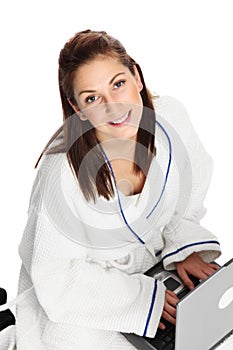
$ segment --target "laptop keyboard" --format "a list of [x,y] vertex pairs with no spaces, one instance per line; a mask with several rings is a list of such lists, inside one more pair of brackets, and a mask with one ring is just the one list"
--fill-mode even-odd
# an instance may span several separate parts
[[155,337],[153,338],[146,338],[146,339],[155,349],[162,350],[174,350],[175,348],[175,326],[165,320],[163,320],[164,325],[165,323],[166,329],[164,330],[158,329],[158,330]]

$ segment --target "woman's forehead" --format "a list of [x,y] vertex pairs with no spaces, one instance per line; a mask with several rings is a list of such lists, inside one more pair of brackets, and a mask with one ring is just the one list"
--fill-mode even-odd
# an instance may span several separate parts
[[76,70],[74,80],[74,85],[78,88],[82,89],[91,87],[89,85],[97,84],[107,82],[105,83],[110,83],[114,76],[120,74],[127,74],[129,71],[128,67],[124,66],[118,59],[112,57],[106,56],[97,56],[97,57],[89,61],[81,66]]

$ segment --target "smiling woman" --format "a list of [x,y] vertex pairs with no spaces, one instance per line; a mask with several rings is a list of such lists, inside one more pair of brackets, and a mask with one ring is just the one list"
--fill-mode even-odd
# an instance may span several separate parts
[[45,349],[58,350],[90,349],[101,350],[125,350],[136,349],[123,337],[122,332],[154,337],[158,328],[165,329],[161,317],[175,325],[177,296],[171,291],[167,291],[162,281],[153,279],[143,273],[161,260],[167,270],[176,268],[181,278],[189,288],[193,288],[190,273],[200,279],[205,279],[216,270],[216,266],[210,263],[220,255],[219,243],[214,235],[199,224],[205,212],[203,203],[212,173],[212,161],[199,140],[183,106],[171,97],[160,97],[154,98],[147,88],[139,64],[129,56],[120,42],[105,32],[86,30],[74,35],[64,46],[59,55],[59,84],[64,120],[63,126],[55,133],[42,152],[40,166],[33,186],[28,213],[28,220],[19,249],[22,265],[19,282],[19,297],[17,307],[17,350]]
[[[87,30],[76,34],[64,47],[60,54],[59,61],[60,66],[59,73],[59,84],[65,124],[64,128],[72,122],[72,127],[68,126],[66,143],[73,146],[64,146],[68,154],[68,159],[75,173],[85,197],[88,200],[96,198],[96,194],[101,195],[108,199],[113,195],[113,189],[109,171],[102,151],[98,145],[103,143],[110,160],[115,148],[111,145],[116,137],[118,141],[118,159],[122,159],[121,150],[125,151],[126,140],[131,140],[130,152],[127,156],[127,160],[130,164],[130,174],[135,173],[134,182],[145,181],[142,175],[147,173],[152,158],[155,153],[154,139],[155,125],[155,115],[152,97],[145,84],[140,67],[127,53],[125,49],[119,41],[104,32],[96,32]],[[95,167],[80,167],[84,159],[88,160],[89,164],[95,164]],[[122,172],[122,162],[120,161],[117,168]],[[76,113],[79,118],[69,118]],[[123,179],[119,177],[119,183]],[[137,184],[137,188],[143,185]]]
[[101,142],[109,140],[113,138],[128,138],[136,139],[142,112],[142,99],[140,93],[143,87],[139,74],[136,67],[134,67],[134,74],[117,59],[108,56],[98,55],[93,62],[85,64],[78,68],[75,74],[74,83],[74,93],[76,105],[71,104],[75,112],[81,112],[81,120],[89,120],[92,125],[95,129],[97,138]]

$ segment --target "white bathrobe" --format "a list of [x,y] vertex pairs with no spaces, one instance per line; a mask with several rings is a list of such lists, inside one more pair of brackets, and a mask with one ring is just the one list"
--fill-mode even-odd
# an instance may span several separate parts
[[194,252],[199,252],[205,261],[214,261],[220,254],[220,246],[216,237],[200,225],[200,221],[205,213],[203,203],[212,174],[212,161],[200,142],[191,124],[184,106],[171,97],[161,97],[154,100],[157,115],[156,134],[156,143],[157,153],[152,162],[142,193],[132,196],[124,196],[121,192],[109,201],[99,198],[96,203],[86,202],[69,166],[65,154],[45,155],[41,163],[33,186],[28,213],[28,221],[19,248],[22,265],[19,282],[19,294],[25,292],[18,302],[16,318],[16,337],[18,350],[105,350],[135,349],[120,332],[130,332],[151,337],[155,335],[163,308],[165,291],[163,283],[143,274],[153,265],[162,260],[166,269],[173,269],[176,261],[181,261]]

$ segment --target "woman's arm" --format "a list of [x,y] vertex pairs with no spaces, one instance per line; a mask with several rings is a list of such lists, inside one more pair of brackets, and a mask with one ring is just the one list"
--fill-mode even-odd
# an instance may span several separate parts
[[87,255],[86,249],[71,241],[61,234],[55,225],[42,210],[38,215],[33,209],[29,214],[29,218],[20,247],[20,254],[26,269],[32,280],[38,300],[52,322],[69,324],[92,328],[122,332],[130,332],[151,337],[155,335],[163,309],[165,290],[163,283],[143,274],[136,274],[130,275],[113,267],[108,267],[93,261]]
[[[163,106],[162,110],[164,117],[174,130],[173,143],[175,134],[180,141],[178,148],[173,147],[173,160],[177,165],[180,177],[180,190],[178,203],[170,222],[164,227],[163,234],[165,245],[162,254],[163,263],[166,269],[174,269],[177,262],[183,261],[194,252],[198,252],[201,258],[208,263],[219,257],[220,253],[220,246],[216,237],[205,228],[201,226],[200,222],[206,211],[203,204],[209,185],[212,175],[213,163],[211,158],[204,148],[197,135],[189,119],[186,111],[182,104],[174,99],[168,97],[163,100]],[[181,160],[181,155],[183,158],[183,168],[179,165],[177,159]]]

